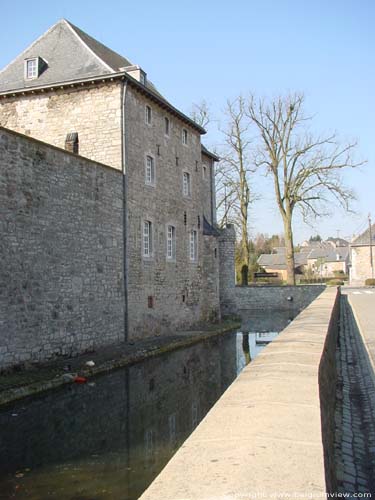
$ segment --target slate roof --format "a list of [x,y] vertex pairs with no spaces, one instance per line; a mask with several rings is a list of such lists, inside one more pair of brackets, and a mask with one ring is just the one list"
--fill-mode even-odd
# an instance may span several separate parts
[[219,231],[213,226],[208,222],[205,216],[203,216],[203,234],[205,235],[216,236],[216,237],[220,235]]
[[338,238],[330,237],[325,241],[332,243],[335,247],[345,247],[349,245],[349,242],[342,238]]
[[[61,82],[103,75],[118,72],[118,64],[122,61],[125,66],[131,63],[93,39],[64,19],[59,21],[27,48],[0,72],[0,92],[36,87]],[[24,78],[24,60],[32,57],[40,57],[46,62],[46,67],[38,78],[30,80]],[[110,66],[116,62],[116,66]]]
[[337,247],[326,256],[325,260],[326,262],[343,261],[348,259],[349,255],[349,247]]
[[310,259],[314,259],[325,258],[328,254],[332,252],[332,248],[331,246],[328,248],[325,247],[321,248],[315,248],[311,250],[308,254],[307,258]]
[[[364,245],[365,246],[370,245],[370,230],[369,228],[360,235],[352,241],[350,245],[353,246],[360,246]],[[372,244],[374,244],[375,246],[375,223],[371,226],[372,238]]]
[[202,153],[211,158],[215,161],[220,161],[220,158],[215,154],[210,151],[202,144],[201,147]]
[[[307,259],[317,259],[321,258],[328,262],[338,261],[342,261],[347,259],[349,255],[349,246],[343,247],[338,247],[334,248],[330,247],[314,249],[308,254]],[[339,258],[336,257],[339,256]]]
[[[271,267],[275,269],[286,269],[286,253],[265,254],[261,254],[258,259],[258,264],[263,267]],[[307,255],[302,253],[298,252],[294,254],[295,262],[296,267],[307,264]]]
[[[205,130],[191,119],[172,106],[160,93],[152,82],[147,77],[145,87],[123,71],[125,67],[134,66],[129,60],[105,46],[65,19],[62,19],[55,24],[27,48],[0,72],[0,94],[5,94],[36,89],[47,88],[57,84],[63,84],[69,82],[83,82],[92,78],[126,77],[141,90],[157,100],[163,106],[167,106],[173,114],[175,113],[204,135]],[[24,59],[40,57],[44,63],[44,67],[37,79],[24,79]]]

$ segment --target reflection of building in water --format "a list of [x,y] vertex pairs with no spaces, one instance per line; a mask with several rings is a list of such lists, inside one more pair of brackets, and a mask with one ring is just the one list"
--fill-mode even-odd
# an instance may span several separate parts
[[278,332],[260,332],[256,333],[256,343],[259,344],[267,344],[271,342],[278,334]]
[[[57,392],[31,399],[25,408],[21,403],[13,405],[7,412],[0,413],[0,491],[5,492],[8,484],[3,474],[9,472],[14,480],[13,471],[27,467],[32,470],[22,480],[31,493],[38,484],[38,498],[45,498],[53,485],[55,496],[60,500],[75,497],[77,484],[69,481],[73,466],[78,483],[93,497],[97,494],[96,488],[105,489],[110,481],[113,498],[137,499],[140,494],[159,472],[177,448],[187,437],[236,376],[236,335],[228,335],[220,339],[195,345],[183,350],[176,351],[97,378],[94,386],[68,386]],[[88,477],[96,479],[88,484]]]
[[246,364],[250,363],[251,359],[250,349],[249,342],[249,333],[242,333],[242,348],[244,353],[245,361]]

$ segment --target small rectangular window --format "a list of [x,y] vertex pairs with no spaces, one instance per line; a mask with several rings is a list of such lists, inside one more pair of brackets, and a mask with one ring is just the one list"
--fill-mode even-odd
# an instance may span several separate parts
[[192,230],[190,233],[190,260],[192,261],[196,261],[197,259],[197,232],[196,230]]
[[191,194],[191,187],[190,174],[186,172],[184,172],[183,175],[183,194],[184,196],[189,197]]
[[188,131],[185,129],[183,129],[182,132],[182,144],[187,145],[188,145]]
[[143,256],[146,257],[151,257],[152,255],[152,223],[149,221],[144,221],[143,226]]
[[170,135],[170,121],[166,116],[164,120],[165,126],[165,135],[168,136]]
[[145,110],[145,122],[147,125],[151,125],[152,121],[152,110],[150,106],[146,105]]
[[167,259],[170,260],[174,260],[176,256],[176,234],[175,227],[171,225],[167,225]]
[[145,184],[150,185],[154,186],[155,184],[155,165],[154,158],[151,156],[147,155],[146,157],[145,176]]
[[38,77],[38,60],[39,59],[35,58],[26,61],[26,78],[29,79],[33,79]]
[[202,173],[203,179],[206,179],[207,177],[207,168],[204,164],[202,168]]

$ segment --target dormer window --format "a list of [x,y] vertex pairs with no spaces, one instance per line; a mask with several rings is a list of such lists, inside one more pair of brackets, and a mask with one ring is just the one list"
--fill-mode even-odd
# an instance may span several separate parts
[[29,59],[25,61],[25,75],[27,79],[34,79],[38,77],[38,58],[32,58],[34,59]]

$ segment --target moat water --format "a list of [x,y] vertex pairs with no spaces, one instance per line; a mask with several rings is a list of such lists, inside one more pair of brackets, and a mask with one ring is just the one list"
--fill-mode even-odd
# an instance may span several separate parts
[[94,378],[88,384],[65,386],[59,390],[23,400],[0,411],[0,500],[10,498],[40,500],[50,499],[65,500],[136,500],[153,480],[218,399],[243,369],[293,318],[293,313],[274,313],[270,316],[250,317],[244,321],[240,332],[235,332],[147,360],[123,369]]

